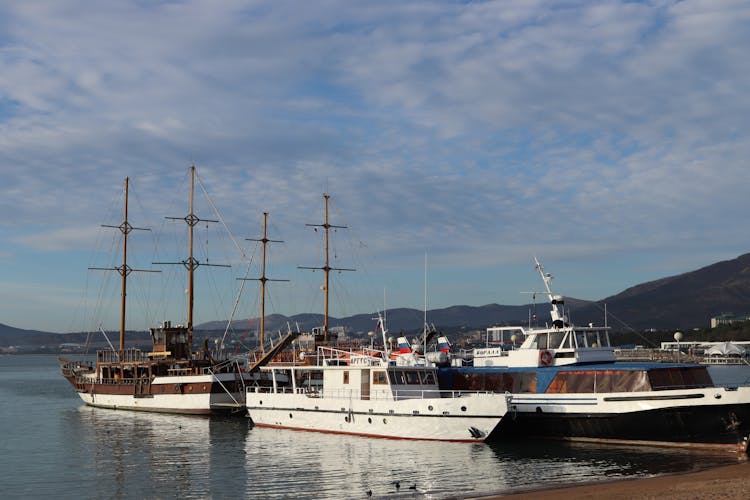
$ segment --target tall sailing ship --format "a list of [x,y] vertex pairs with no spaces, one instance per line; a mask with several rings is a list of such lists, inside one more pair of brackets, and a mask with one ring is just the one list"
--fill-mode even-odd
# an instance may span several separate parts
[[187,324],[174,324],[166,320],[161,326],[150,329],[153,344],[151,351],[125,347],[125,321],[127,277],[134,270],[127,264],[128,233],[142,228],[133,227],[128,220],[128,178],[125,179],[124,208],[124,221],[118,226],[108,226],[118,228],[123,234],[122,265],[108,269],[116,271],[121,275],[121,300],[119,349],[97,350],[95,362],[60,358],[61,374],[69,381],[83,401],[90,406],[106,408],[189,414],[207,414],[245,412],[245,387],[258,376],[252,372],[292,339],[286,337],[250,367],[241,357],[217,357],[205,344],[201,350],[193,350],[194,271],[200,266],[213,264],[199,262],[193,255],[193,229],[201,220],[194,212],[195,166],[190,168],[190,199],[188,215],[181,219],[187,223],[189,235],[189,257],[180,263],[187,269],[188,297]]

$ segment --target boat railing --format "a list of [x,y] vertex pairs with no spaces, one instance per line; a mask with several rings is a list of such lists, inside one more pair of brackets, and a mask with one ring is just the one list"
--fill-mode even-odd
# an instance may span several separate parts
[[[374,400],[396,400],[444,398],[451,399],[480,394],[494,394],[493,391],[442,390],[434,389],[409,389],[407,390],[395,390],[391,392],[384,392],[372,391],[363,399]],[[296,394],[325,399],[362,399],[363,394],[359,391],[354,389],[322,390],[316,387],[298,387],[294,388],[290,386],[276,387],[253,386],[246,389],[250,393]]]
[[733,356],[707,356],[702,359],[700,364],[713,365],[737,365],[748,364],[748,361],[738,356]]
[[65,377],[78,376],[82,372],[86,372],[90,373],[93,369],[93,364],[91,361],[69,360],[61,358],[59,359],[62,375]]
[[75,380],[77,384],[90,384],[94,382],[98,384],[111,385],[131,385],[146,384],[150,383],[150,379],[146,378],[103,378],[95,380],[95,381],[88,377],[78,375]]
[[145,352],[135,348],[130,348],[122,351],[104,350],[97,350],[97,363],[108,363],[129,362],[144,362],[148,361],[148,356]]

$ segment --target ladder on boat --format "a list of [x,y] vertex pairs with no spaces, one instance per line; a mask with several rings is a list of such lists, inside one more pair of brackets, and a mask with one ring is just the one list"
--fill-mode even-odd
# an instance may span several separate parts
[[295,339],[299,336],[300,332],[289,332],[252,364],[248,366],[247,372],[252,373],[269,362],[278,354],[288,346]]

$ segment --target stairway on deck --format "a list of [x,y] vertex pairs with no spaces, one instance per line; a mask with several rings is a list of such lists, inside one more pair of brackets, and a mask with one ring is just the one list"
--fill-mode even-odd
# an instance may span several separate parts
[[254,363],[248,367],[247,372],[252,373],[268,363],[270,361],[280,352],[286,348],[291,342],[299,336],[300,332],[290,332],[268,350]]

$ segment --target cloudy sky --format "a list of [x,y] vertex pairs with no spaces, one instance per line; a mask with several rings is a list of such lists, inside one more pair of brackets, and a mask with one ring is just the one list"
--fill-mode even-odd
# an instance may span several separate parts
[[[258,276],[259,249],[245,238],[260,237],[263,211],[270,212],[269,237],[285,241],[270,248],[268,275],[291,283],[273,283],[268,311],[287,314],[322,311],[322,273],[299,270],[297,266],[322,266],[321,234],[304,224],[323,223],[323,192],[331,193],[331,223],[350,227],[333,233],[332,266],[358,269],[333,275],[333,316],[372,312],[383,305],[423,308],[426,254],[428,307],[527,303],[521,292],[541,287],[532,265],[535,254],[555,276],[559,294],[598,300],[642,282],[688,271],[750,251],[747,231],[750,143],[750,4],[740,0],[562,1],[247,1],[52,1],[0,2],[0,324],[59,332],[117,326],[117,274],[86,269],[119,265],[117,232],[98,226],[122,223],[123,178],[130,176],[130,223],[153,230],[131,233],[131,266],[164,272],[131,274],[128,326],[142,329],[166,319],[184,321],[184,271],[151,263],[184,260],[185,225],[163,217],[186,215],[189,165],[197,167],[196,214],[222,223],[199,224],[196,252],[202,262],[232,264],[232,268],[199,268],[197,322],[229,317],[243,276]],[[235,316],[257,315],[257,284],[246,282]]]

